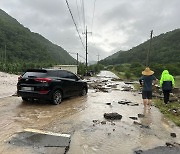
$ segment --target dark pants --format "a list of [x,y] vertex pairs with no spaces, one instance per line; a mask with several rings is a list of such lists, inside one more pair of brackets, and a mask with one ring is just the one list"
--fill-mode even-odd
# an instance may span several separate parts
[[164,98],[164,103],[167,104],[169,100],[169,95],[171,91],[172,90],[163,90]]

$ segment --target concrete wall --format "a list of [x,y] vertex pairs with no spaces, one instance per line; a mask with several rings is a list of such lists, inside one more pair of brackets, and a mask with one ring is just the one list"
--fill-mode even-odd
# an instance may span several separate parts
[[52,68],[59,69],[66,70],[74,73],[77,74],[77,65],[57,65]]

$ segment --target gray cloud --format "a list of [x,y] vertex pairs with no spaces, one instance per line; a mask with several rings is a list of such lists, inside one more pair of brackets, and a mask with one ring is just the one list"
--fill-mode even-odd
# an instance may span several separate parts
[[[93,36],[88,35],[89,60],[97,60],[97,54],[100,54],[100,58],[104,58],[114,52],[121,50],[127,50],[145,41],[149,38],[150,32],[153,28],[154,32],[154,36],[180,27],[180,22],[179,18],[180,10],[179,8],[180,4],[179,0],[139,0],[96,0],[96,7],[94,17],[94,22],[92,28],[92,21],[94,0],[85,0],[85,7],[86,23],[88,27],[88,31],[93,31]],[[85,53],[68,10],[66,5],[65,0],[51,0],[53,1],[45,0],[1,0],[0,3],[1,8],[13,17],[17,19],[20,23],[27,27],[32,31],[39,33],[51,41],[61,46],[69,52],[79,53],[85,58]],[[82,21],[78,19],[82,16],[82,12],[80,9],[80,0],[68,0],[75,20],[84,43],[85,45],[85,38],[82,34],[84,31]],[[78,3],[79,15],[77,9],[76,2]],[[71,56],[75,56],[75,54]]]

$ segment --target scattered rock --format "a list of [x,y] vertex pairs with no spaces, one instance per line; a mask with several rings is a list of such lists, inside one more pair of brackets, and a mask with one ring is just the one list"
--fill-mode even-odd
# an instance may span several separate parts
[[133,84],[138,83],[134,81],[130,81],[128,82],[123,82],[126,84]]
[[123,81],[123,79],[117,78],[112,78],[111,81]]
[[142,128],[150,129],[150,126],[148,125],[141,125],[141,129]]
[[176,133],[170,133],[170,136],[175,138],[176,137]]
[[178,97],[177,97],[173,96],[175,97],[170,97],[169,102],[178,102],[178,100],[179,102]]
[[101,123],[102,125],[106,124],[106,121],[102,121]]
[[105,119],[116,120],[121,120],[122,119],[122,115],[121,115],[117,113],[104,113],[104,117]]
[[118,104],[122,104],[123,105],[128,104],[124,101],[119,101]]
[[135,151],[135,154],[142,154],[143,151],[141,150],[137,150],[139,151]]
[[166,141],[166,146],[173,147],[174,145],[174,144],[167,142]]
[[137,103],[133,103],[135,104],[131,104],[130,106],[139,106],[139,104]]
[[138,120],[138,118],[136,117],[129,117],[129,118],[134,120]]
[[108,136],[112,135],[110,134],[112,133],[108,133]]
[[120,100],[122,101],[118,101],[118,104],[126,105],[135,106],[139,106],[139,104],[131,101],[125,100]]
[[132,87],[121,87],[124,88],[120,91],[131,91],[132,89]]
[[138,117],[141,118],[145,117],[145,115],[143,114],[138,114]]
[[115,129],[112,130],[115,131]]
[[174,147],[164,146],[159,146],[152,149],[149,149],[145,151],[140,150],[136,151],[135,150],[135,154],[179,154],[180,152],[180,148],[176,147],[172,146]]
[[93,124],[94,123],[100,122],[97,120],[93,120]]
[[152,96],[152,97],[159,98],[164,98],[164,96],[157,93],[153,93]]
[[111,103],[106,103],[106,105],[111,105]]
[[117,125],[115,123],[111,122],[111,125]]
[[118,104],[127,105],[128,105],[133,102],[125,100],[124,100],[122,100],[118,102]]
[[150,129],[150,126],[148,125],[143,125],[143,124],[136,121],[132,122],[136,125],[140,125],[141,129],[142,128]]
[[172,94],[180,94],[180,88],[173,88],[172,92],[174,93]]
[[142,124],[136,121],[132,122],[136,125],[142,125]]

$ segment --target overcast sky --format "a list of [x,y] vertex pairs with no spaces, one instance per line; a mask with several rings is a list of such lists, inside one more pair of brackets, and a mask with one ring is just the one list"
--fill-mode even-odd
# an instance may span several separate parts
[[[89,61],[98,60],[98,53],[100,59],[104,58],[120,50],[127,50],[149,39],[151,30],[154,30],[154,36],[173,30],[180,27],[180,0],[84,0],[85,25],[92,34],[88,33],[88,57]],[[85,58],[85,51],[79,38],[67,6],[65,0],[0,0],[0,8],[16,19],[22,24],[27,27],[32,31],[40,34],[54,43],[62,47],[69,52],[74,53],[78,53]],[[82,34],[84,31],[82,4],[83,0],[68,0],[71,10],[84,44],[85,44],[85,35]],[[70,54],[74,57],[76,55]],[[82,57],[80,60],[83,61]],[[95,12],[94,10],[95,5]]]

